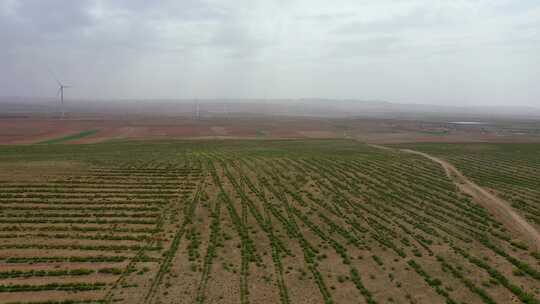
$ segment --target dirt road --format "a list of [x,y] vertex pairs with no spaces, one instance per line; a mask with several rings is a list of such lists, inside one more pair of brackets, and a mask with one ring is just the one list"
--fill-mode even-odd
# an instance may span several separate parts
[[492,194],[470,180],[465,176],[456,168],[445,160],[435,157],[426,153],[408,149],[403,149],[400,151],[420,155],[429,159],[441,165],[444,169],[446,173],[454,182],[458,186],[460,190],[472,196],[475,201],[487,209],[510,230],[520,234],[528,240],[535,250],[540,249],[540,233],[519,214],[512,208],[510,203]]
[[[487,209],[500,221],[504,224],[507,229],[516,233],[524,237],[534,250],[540,250],[540,233],[524,218],[513,209],[510,203],[494,195],[470,180],[459,171],[456,167],[444,160],[422,152],[408,149],[399,149],[399,151],[410,153],[422,156],[442,166],[448,176],[458,187],[461,191],[472,196],[473,200]],[[386,150],[396,150],[382,145],[369,144],[369,146]]]

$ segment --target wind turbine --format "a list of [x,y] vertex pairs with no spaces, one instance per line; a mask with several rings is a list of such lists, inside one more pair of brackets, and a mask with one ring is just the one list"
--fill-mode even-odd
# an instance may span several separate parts
[[67,88],[71,88],[71,86],[65,85],[59,81],[57,80],[59,87],[58,94],[60,95],[61,109],[62,113],[61,117],[64,118],[65,114],[64,103],[64,89]]
[[57,83],[59,87],[57,94],[58,95],[60,96],[61,110],[61,118],[64,118],[65,114],[64,103],[64,89],[66,88],[70,88],[73,86],[66,85],[61,82],[49,68],[49,71]]
[[197,97],[196,102],[196,120],[200,120],[200,107],[199,100]]

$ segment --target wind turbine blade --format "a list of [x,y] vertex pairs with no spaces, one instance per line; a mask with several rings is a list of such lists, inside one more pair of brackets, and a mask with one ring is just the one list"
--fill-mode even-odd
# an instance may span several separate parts
[[53,78],[57,83],[59,86],[63,86],[63,85],[53,72],[50,68],[47,68],[49,72]]

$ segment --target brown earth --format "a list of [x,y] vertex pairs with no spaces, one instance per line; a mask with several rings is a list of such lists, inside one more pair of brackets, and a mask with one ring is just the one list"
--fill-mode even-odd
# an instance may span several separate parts
[[72,115],[66,119],[32,116],[21,118],[0,117],[0,144],[29,144],[63,137],[91,130],[97,130],[95,134],[68,142],[73,144],[94,143],[115,140],[147,140],[228,138],[235,139],[340,138],[352,138],[365,142],[382,144],[412,142],[519,142],[540,141],[537,124],[516,122],[495,123],[489,126],[477,126],[455,125],[442,120],[431,121],[392,119],[358,118],[345,118],[337,119],[309,117],[263,116],[246,116],[230,118],[214,117],[206,117],[198,120],[191,117],[125,116],[114,117],[105,115],[89,117]]

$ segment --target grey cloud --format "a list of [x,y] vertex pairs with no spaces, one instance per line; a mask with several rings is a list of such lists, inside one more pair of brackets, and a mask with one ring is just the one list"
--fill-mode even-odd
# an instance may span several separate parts
[[[31,0],[23,0],[14,2],[10,6],[10,12],[2,12],[3,18],[2,17],[0,32],[2,36],[11,38],[8,42],[15,43],[50,39],[78,31],[82,28],[92,25],[93,19],[89,12],[91,1],[76,1],[54,0],[49,1]],[[12,39],[16,37],[20,39]]]
[[501,13],[510,14],[523,13],[531,10],[540,8],[540,2],[533,0],[523,0],[519,1],[509,0],[511,1],[494,2],[494,9]]
[[[390,99],[436,103],[449,101],[442,92],[455,91],[456,104],[461,100],[502,100],[491,90],[486,89],[490,83],[507,83],[507,97],[531,83],[530,75],[540,73],[538,50],[540,10],[537,0],[449,1],[415,0],[344,0],[334,3],[324,0],[155,0],[0,0],[0,95],[52,95],[55,89],[50,77],[41,67],[52,66],[58,75],[77,85],[69,94],[74,97],[95,98],[154,97],[199,97],[308,96]],[[515,93],[517,103],[530,104],[538,103],[540,92],[533,88],[528,95]],[[360,88],[352,80],[365,73],[378,76],[366,80],[367,87]],[[468,90],[460,91],[452,88],[462,86],[466,78]],[[439,78],[446,80],[433,84],[428,80]],[[475,72],[462,75],[460,68]],[[403,84],[404,77],[415,86]],[[510,82],[508,74],[517,75]]]
[[425,8],[416,8],[412,10],[396,16],[389,16],[383,19],[379,19],[368,21],[363,20],[351,22],[338,28],[333,32],[336,34],[362,34],[385,33],[393,33],[402,32],[408,30],[422,30],[429,29],[434,26],[440,26],[444,22],[448,22],[436,11],[431,11]]
[[354,13],[336,13],[334,14],[328,14],[306,15],[301,15],[297,17],[300,21],[321,22],[329,22],[345,20],[349,19],[354,18],[358,15]]
[[106,7],[111,10],[118,10],[132,16],[137,16],[155,18],[162,18],[179,20],[185,22],[192,21],[196,22],[205,21],[215,22],[228,17],[228,13],[226,8],[218,5],[212,5],[206,1],[190,0],[175,1],[175,0],[156,1],[138,0],[121,0],[117,1],[108,1]]
[[399,52],[401,39],[394,36],[378,36],[380,37],[365,38],[340,42],[334,45],[331,50],[326,56],[338,60],[350,60],[358,57],[369,58],[379,58],[393,52]]
[[85,0],[70,1],[60,0],[50,0],[46,1],[36,0],[22,0],[16,2],[16,14],[19,19],[33,30],[38,30],[44,33],[54,33],[77,30],[78,28],[91,25],[93,20],[89,12],[91,5],[91,1]]

